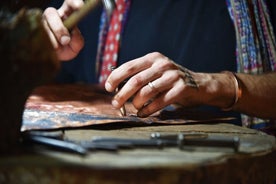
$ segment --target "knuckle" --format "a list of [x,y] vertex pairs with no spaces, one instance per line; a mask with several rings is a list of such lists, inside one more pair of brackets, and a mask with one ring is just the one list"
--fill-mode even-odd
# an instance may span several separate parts
[[158,70],[164,71],[174,69],[178,69],[174,62],[173,62],[167,57],[162,55],[162,57],[157,57],[155,60],[154,65],[160,69]]
[[139,87],[143,86],[144,82],[142,77],[138,75],[137,75],[133,77],[132,77],[129,82],[130,82],[130,85],[134,87]]
[[74,9],[78,9],[82,7],[84,3],[82,0],[68,0],[68,4]]
[[62,39],[60,38],[64,35],[68,35],[65,33],[67,33],[64,29],[60,28],[58,28],[55,30],[55,34],[60,41]]
[[146,55],[146,57],[150,59],[148,60],[152,60],[157,58],[164,57],[161,53],[157,52],[152,52]]
[[178,73],[180,72],[171,72],[169,73],[168,74],[168,78],[173,81],[175,81],[181,78],[180,74]]
[[158,63],[159,68],[164,71],[170,69],[174,68],[174,64],[171,62],[169,62],[171,61],[167,59],[163,59],[159,61],[161,62]]
[[123,65],[125,73],[131,73],[135,72],[136,69],[135,68],[134,63],[130,62],[128,62],[124,64]]
[[55,14],[56,10],[56,9],[52,7],[47,7],[49,8],[45,9],[44,13],[42,14],[47,17],[52,15]]

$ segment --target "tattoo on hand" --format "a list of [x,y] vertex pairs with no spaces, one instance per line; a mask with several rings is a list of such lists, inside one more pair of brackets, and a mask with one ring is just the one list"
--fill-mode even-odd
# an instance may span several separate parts
[[180,70],[184,73],[185,77],[184,80],[186,85],[196,89],[198,90],[199,88],[198,84],[196,83],[193,77],[188,69],[184,67],[180,66],[179,65]]

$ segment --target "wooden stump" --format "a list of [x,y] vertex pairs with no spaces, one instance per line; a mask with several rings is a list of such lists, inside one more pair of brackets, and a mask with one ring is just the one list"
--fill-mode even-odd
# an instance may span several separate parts
[[1,6],[0,13],[0,46],[1,66],[0,70],[1,78],[1,84],[0,99],[1,103],[0,112],[1,123],[0,134],[0,153],[11,153],[16,147],[20,137],[20,130],[25,101],[33,88],[49,81],[53,78],[59,66],[54,50],[46,33],[42,24],[42,15],[41,11],[37,9],[21,10],[15,13],[11,13],[7,8]]

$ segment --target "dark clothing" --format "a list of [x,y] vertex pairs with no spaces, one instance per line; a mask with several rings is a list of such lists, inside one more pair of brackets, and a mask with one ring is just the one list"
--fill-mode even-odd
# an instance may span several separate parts
[[[128,20],[124,29],[118,63],[120,64],[152,52],[159,52],[185,67],[196,72],[220,72],[224,70],[237,71],[235,51],[236,47],[235,31],[233,23],[230,18],[225,1],[226,0],[132,0]],[[99,7],[84,19],[79,25],[82,33],[85,38],[85,46],[78,56],[73,61],[62,63],[62,69],[56,79],[60,82],[71,83],[78,82],[93,83],[97,82],[95,71],[95,61],[97,49],[100,16],[103,8]],[[273,9],[272,14],[274,17],[273,21],[274,25],[276,20],[275,1],[273,0],[268,2]],[[226,112],[225,115],[233,115],[238,117],[238,125],[240,122],[239,113]],[[219,111],[215,107],[215,111]]]
[[[181,0],[167,0],[163,1],[155,0],[133,0],[131,6],[128,20],[124,29],[118,64],[122,63],[155,51],[160,52],[179,64],[197,72],[218,72],[225,70],[236,71],[235,52],[235,34],[233,25],[230,19],[225,1],[217,0],[210,0],[206,1],[196,0],[187,1]],[[95,78],[95,62],[97,47],[99,27],[99,21],[101,13],[101,6],[93,12],[80,23],[79,27],[85,39],[85,46],[77,58],[71,62],[63,63],[63,67],[58,79],[60,82],[84,82],[93,83],[97,81]]]

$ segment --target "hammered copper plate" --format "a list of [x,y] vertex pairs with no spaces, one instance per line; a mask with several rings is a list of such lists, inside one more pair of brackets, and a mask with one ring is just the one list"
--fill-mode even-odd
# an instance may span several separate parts
[[212,116],[209,114],[200,115],[190,111],[185,112],[181,109],[171,106],[146,118],[140,118],[135,115],[137,111],[130,103],[126,103],[127,116],[122,117],[119,110],[114,108],[111,104],[111,101],[113,94],[108,93],[96,85],[86,85],[82,84],[66,85],[49,85],[36,88],[26,102],[25,109],[23,116],[23,124],[21,129],[22,131],[29,130],[52,129],[89,126],[91,125],[113,123],[119,122],[126,123],[131,123],[150,124],[154,123],[169,124],[179,124],[220,120],[227,120],[232,118],[223,118]]

